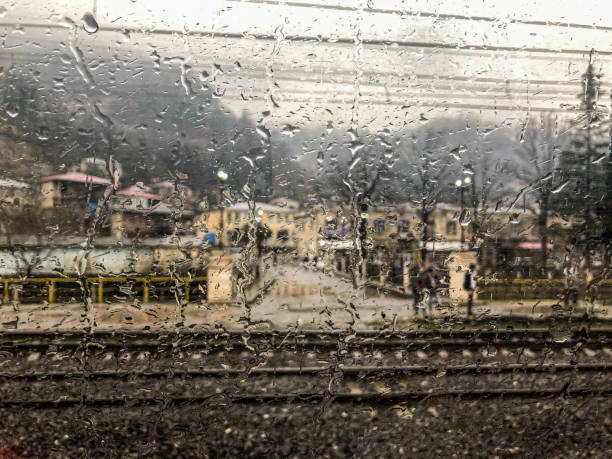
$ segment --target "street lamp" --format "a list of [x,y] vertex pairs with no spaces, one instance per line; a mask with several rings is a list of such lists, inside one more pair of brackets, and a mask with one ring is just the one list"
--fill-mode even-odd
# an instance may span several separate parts
[[[221,207],[226,185],[225,183],[229,177],[228,173],[223,170],[224,169],[219,169],[216,174],[221,183],[220,190],[220,194],[218,204],[221,210],[220,227],[221,233],[223,233],[224,226],[225,210]],[[224,238],[222,237],[220,240],[220,246],[223,246],[223,242]]]
[[217,173],[217,177],[222,181],[226,181],[229,177],[228,173],[226,172],[222,169],[220,169]]
[[455,181],[455,185],[460,191],[460,215],[459,219],[461,234],[461,239],[462,247],[465,240],[465,234],[464,227],[462,223],[463,214],[464,208],[464,191],[466,187],[472,183],[472,180],[470,176],[467,176],[462,179],[458,179]]

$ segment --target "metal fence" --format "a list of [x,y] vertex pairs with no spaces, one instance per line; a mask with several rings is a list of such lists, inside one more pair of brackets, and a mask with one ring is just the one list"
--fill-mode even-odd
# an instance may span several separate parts
[[[42,287],[41,291],[44,290],[50,304],[55,303],[58,284],[77,284],[80,288],[86,281],[91,288],[91,292],[95,292],[95,297],[98,303],[104,302],[105,289],[105,285],[134,283],[138,283],[142,285],[142,300],[145,304],[149,302],[150,290],[154,284],[159,284],[175,282],[182,283],[186,286],[184,289],[184,297],[185,301],[190,301],[190,287],[192,283],[207,281],[207,276],[188,276],[180,277],[158,276],[153,277],[139,276],[119,276],[115,277],[72,277],[64,278],[50,277],[16,278],[5,278],[1,279],[2,289],[2,298],[4,303],[9,302],[11,297],[10,293],[12,288],[16,300],[18,300],[19,291],[23,290],[23,286],[27,284],[33,284]],[[14,286],[20,286],[20,289],[15,289]]]

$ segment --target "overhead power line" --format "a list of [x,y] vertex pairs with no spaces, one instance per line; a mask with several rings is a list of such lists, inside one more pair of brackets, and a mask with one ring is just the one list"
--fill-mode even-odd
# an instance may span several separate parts
[[[487,45],[457,44],[440,42],[374,39],[363,38],[360,42],[364,46],[394,46],[404,48],[413,48],[460,51],[478,51],[494,53],[503,52],[526,53],[526,57],[532,57],[528,54],[548,54],[559,55],[563,54],[585,56],[590,53],[591,49],[557,49],[542,47]],[[210,38],[245,39],[252,39],[264,41],[277,42],[277,37],[273,34],[258,34],[225,32],[191,31],[187,32],[177,29],[135,30],[128,27],[107,27],[100,27],[99,31],[121,33],[127,30],[156,35],[181,35],[198,36]],[[329,45],[346,45],[355,46],[355,39],[351,37],[343,38],[301,35],[287,35],[283,38],[287,41],[317,43]],[[20,23],[19,26],[23,28],[64,29],[66,27],[56,24]],[[612,51],[597,51],[597,56],[612,56]],[[0,27],[11,27],[16,24],[0,23]]]
[[[475,77],[459,75],[428,74],[391,71],[363,71],[360,81],[367,86],[385,87],[386,83],[368,81],[368,78],[388,78],[395,79],[410,78],[410,86],[427,89],[436,88],[438,83],[454,83],[459,85],[454,90],[474,90],[486,92],[492,89],[501,91],[500,86],[514,85],[531,86],[530,94],[537,93],[568,94],[577,95],[580,91],[581,78],[574,78],[569,80],[489,77]],[[354,70],[344,70],[340,69],[332,71],[325,67],[310,67],[307,73],[281,67],[275,70],[275,81],[291,81],[307,83],[322,83],[336,85],[354,84]],[[267,77],[263,66],[259,69],[243,62],[240,76],[242,80],[255,79],[263,79]],[[48,62],[32,61],[29,54],[12,52],[4,58],[0,58],[0,62],[17,62],[36,65],[40,64],[47,65]],[[231,59],[226,62],[213,61],[207,62],[191,62],[193,77],[199,69],[204,69],[217,65],[234,67],[235,59]],[[607,91],[612,83],[601,82],[600,90]],[[550,88],[544,89],[539,86],[567,87],[562,89],[558,88]],[[345,76],[350,79],[333,80],[339,76]],[[518,89],[514,87],[507,90],[515,94]],[[130,72],[129,68],[123,68],[123,72]]]
[[[465,15],[408,10],[369,8],[363,8],[364,12],[377,14],[406,15],[439,19],[448,19],[465,20],[483,22],[506,22],[512,24],[516,24],[540,26],[549,26],[569,28],[576,28],[603,31],[612,31],[612,26],[602,26],[556,21],[531,20],[498,18],[483,16],[469,16]],[[340,5],[284,1],[282,5],[291,7],[308,8],[327,10],[347,11],[358,12],[360,8]],[[274,0],[225,0],[228,2],[276,5],[280,6],[281,2]]]

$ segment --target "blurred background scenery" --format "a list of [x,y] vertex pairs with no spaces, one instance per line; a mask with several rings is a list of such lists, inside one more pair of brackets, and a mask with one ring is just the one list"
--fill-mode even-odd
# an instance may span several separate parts
[[[174,2],[133,0],[54,1],[9,1],[0,6],[0,287],[2,339],[21,333],[222,333],[282,332],[316,330],[327,333],[475,329],[494,322],[501,329],[533,327],[570,339],[575,323],[607,327],[612,299],[612,93],[612,9],[606,1],[568,2],[518,0],[514,2],[366,0],[326,1],[219,0]],[[0,447],[15,455],[28,449],[4,443],[0,434]],[[209,453],[230,454],[221,441]],[[150,436],[148,446],[162,455]]]

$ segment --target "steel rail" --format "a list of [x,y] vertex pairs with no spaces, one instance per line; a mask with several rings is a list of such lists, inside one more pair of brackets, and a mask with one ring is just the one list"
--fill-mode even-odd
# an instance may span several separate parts
[[274,367],[230,368],[212,368],[178,369],[170,368],[166,371],[141,369],[127,370],[96,370],[87,372],[77,371],[73,372],[69,371],[29,372],[24,373],[6,372],[0,374],[0,380],[18,381],[76,379],[119,379],[135,377],[141,378],[153,378],[215,376],[223,377],[232,376],[274,376],[317,375],[324,374],[334,371],[339,371],[345,375],[361,375],[368,376],[374,374],[438,374],[442,373],[450,375],[465,374],[539,373],[574,372],[607,372],[612,370],[612,361],[608,364],[604,363],[582,364],[506,364],[502,365],[490,364],[458,365],[439,366],[429,365],[393,366],[358,366]]
[[163,405],[174,404],[178,405],[201,404],[207,403],[213,405],[217,401],[225,406],[229,403],[235,404],[284,403],[318,403],[325,402],[394,404],[405,402],[444,398],[477,399],[516,399],[554,397],[572,398],[579,397],[612,397],[612,388],[578,388],[572,389],[564,386],[559,388],[543,389],[494,389],[472,390],[449,390],[432,392],[416,391],[396,391],[383,393],[375,392],[361,393],[339,392],[297,392],[273,394],[245,394],[241,395],[219,394],[204,396],[114,397],[81,398],[71,397],[55,399],[18,400],[0,401],[0,409],[57,409],[75,407],[116,407],[127,408],[148,405]]
[[94,348],[100,350],[115,351],[119,350],[134,351],[139,350],[154,351],[158,354],[171,351],[183,351],[188,350],[195,351],[206,349],[212,352],[217,351],[231,352],[240,351],[249,351],[256,353],[257,349],[269,351],[291,349],[304,351],[321,349],[340,348],[347,350],[356,350],[365,349],[372,350],[389,349],[412,351],[438,349],[472,349],[490,346],[517,349],[527,348],[531,350],[568,348],[578,346],[584,346],[597,349],[612,346],[612,341],[603,342],[596,340],[569,340],[558,342],[553,340],[529,341],[472,340],[468,341],[433,341],[404,339],[406,340],[380,340],[365,342],[354,341],[346,343],[330,340],[310,340],[280,343],[251,341],[246,343],[234,342],[228,343],[218,342],[174,343],[170,342],[152,343],[121,343],[117,342],[105,343],[89,342],[85,344],[81,343],[20,344],[8,346],[0,343],[0,351],[22,350],[35,351],[43,351],[52,347],[56,351],[64,349],[82,349],[87,352],[94,352]]
[[455,333],[436,332],[432,333],[359,333],[351,334],[336,332],[318,332],[300,333],[296,335],[275,333],[244,333],[240,332],[217,335],[213,333],[177,333],[173,332],[161,333],[81,333],[36,335],[32,334],[0,334],[0,350],[6,351],[17,350],[43,350],[47,348],[62,349],[106,350],[119,349],[152,349],[160,351],[179,348],[192,350],[201,349],[244,350],[262,346],[269,350],[289,348],[342,348],[351,349],[360,348],[404,349],[453,348],[462,347],[471,348],[483,346],[502,346],[515,348],[526,347],[544,347],[565,348],[578,345],[597,347],[612,346],[612,330],[592,330],[588,333],[575,332],[560,336],[556,336],[548,332],[479,332]]

